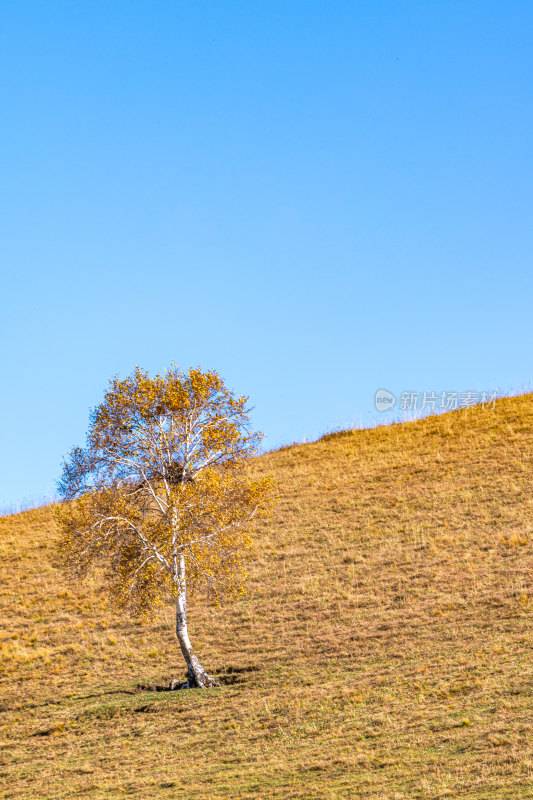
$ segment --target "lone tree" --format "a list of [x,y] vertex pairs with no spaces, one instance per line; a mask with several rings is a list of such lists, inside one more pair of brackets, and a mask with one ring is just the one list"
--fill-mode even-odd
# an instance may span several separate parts
[[[91,567],[99,567],[111,599],[118,608],[146,614],[173,597],[176,608],[176,633],[187,667],[186,687],[207,687],[215,685],[214,679],[204,670],[191,646],[187,626],[187,589],[205,588],[217,604],[222,594],[233,598],[243,592],[243,557],[250,544],[249,525],[252,518],[267,515],[271,498],[271,478],[251,478],[247,467],[250,457],[255,454],[262,435],[250,429],[246,397],[233,395],[217,372],[195,368],[185,373],[174,368],[151,379],[140,367],[124,380],[112,379],[103,403],[93,411],[85,448],[74,448],[64,463],[59,489],[64,502],[57,513],[61,534],[60,551],[73,577],[83,577]],[[180,681],[173,680],[171,689],[182,685]]]

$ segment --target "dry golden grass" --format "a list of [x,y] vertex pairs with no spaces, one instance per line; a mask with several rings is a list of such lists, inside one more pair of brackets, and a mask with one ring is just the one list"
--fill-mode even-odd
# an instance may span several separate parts
[[138,692],[136,683],[166,681],[184,672],[173,634],[171,608],[151,627],[111,614],[92,584],[77,592],[66,586],[53,561],[54,527],[51,507],[0,519],[2,662],[0,721],[2,798],[186,798],[205,800],[248,798],[374,798],[378,800],[531,798],[533,777],[531,680],[533,395],[500,399],[494,409],[477,407],[402,425],[329,435],[317,442],[276,451],[258,459],[257,470],[277,473],[280,499],[273,523],[257,531],[257,549],[251,565],[248,597],[216,611],[191,602],[190,632],[207,668],[225,677],[221,689],[170,693]]

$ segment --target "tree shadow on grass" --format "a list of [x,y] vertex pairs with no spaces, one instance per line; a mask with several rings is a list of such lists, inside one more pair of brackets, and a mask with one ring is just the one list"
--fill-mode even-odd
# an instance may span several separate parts
[[[246,674],[259,671],[260,667],[253,665],[239,667],[230,665],[222,668],[216,675],[216,680],[218,685],[232,685],[246,682]],[[168,684],[137,684],[136,689],[137,693],[148,692],[159,692],[174,691],[188,688],[186,681],[177,684],[176,681],[172,681]]]

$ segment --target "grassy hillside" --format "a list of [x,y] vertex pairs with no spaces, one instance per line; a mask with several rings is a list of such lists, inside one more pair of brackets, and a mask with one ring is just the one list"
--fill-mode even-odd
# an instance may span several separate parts
[[223,800],[242,798],[373,798],[383,800],[531,797],[533,778],[531,676],[533,425],[532,394],[499,400],[494,409],[471,408],[407,424],[329,435],[317,442],[278,450],[257,460],[257,469],[277,473],[280,499],[273,523],[258,530],[247,598],[215,611],[192,601],[189,631],[206,667],[224,682],[221,689],[170,693],[139,691],[136,684],[164,682],[184,671],[173,633],[171,608],[152,627],[111,614],[91,584],[78,593],[66,587],[53,562],[54,527],[51,507],[0,519],[1,601],[0,798],[177,798]]

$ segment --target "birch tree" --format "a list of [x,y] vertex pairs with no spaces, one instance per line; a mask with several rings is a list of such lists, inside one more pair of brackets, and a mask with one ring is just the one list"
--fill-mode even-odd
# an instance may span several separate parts
[[[234,598],[243,592],[245,574],[242,561],[250,544],[250,521],[268,513],[271,495],[271,478],[252,478],[248,461],[256,453],[262,435],[250,429],[247,397],[233,395],[217,372],[192,369],[185,373],[174,367],[170,371],[152,378],[139,368],[124,380],[112,379],[103,403],[92,412],[85,448],[75,447],[64,462],[59,488],[63,501],[58,512],[60,548],[65,565],[78,580],[96,566],[115,606],[136,613],[149,613],[172,598],[176,609],[176,633],[187,668],[186,687],[210,687],[216,683],[202,666],[190,643],[187,622],[187,595],[203,586],[216,604],[223,596]],[[182,683],[173,680],[171,689]]]

